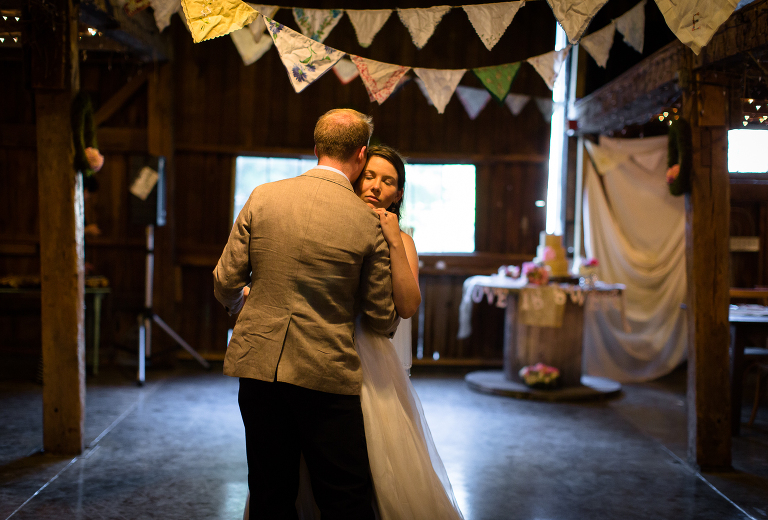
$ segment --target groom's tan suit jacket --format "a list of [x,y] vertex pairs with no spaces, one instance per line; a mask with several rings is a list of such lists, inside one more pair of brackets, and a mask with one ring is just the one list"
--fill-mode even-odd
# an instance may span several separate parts
[[[382,234],[378,216],[356,196],[348,179],[333,170],[313,169],[296,178],[261,185],[254,190],[237,218],[214,273],[214,294],[231,314],[240,311],[225,357],[224,370],[225,375],[268,381],[280,381],[311,389],[340,394],[358,394],[361,386],[360,361],[354,346],[355,314],[360,312],[365,323],[377,333],[392,334],[398,322],[392,298],[389,251]],[[250,282],[250,294],[242,310],[242,289]]]

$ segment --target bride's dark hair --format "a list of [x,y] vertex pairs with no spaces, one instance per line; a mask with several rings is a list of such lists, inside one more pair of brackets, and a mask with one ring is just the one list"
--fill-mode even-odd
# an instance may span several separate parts
[[[381,157],[390,163],[395,169],[398,176],[397,189],[404,192],[405,180],[405,161],[398,151],[391,147],[384,145],[373,145],[368,147],[367,152],[367,160],[374,156]],[[391,204],[387,209],[387,211],[394,213],[400,221],[401,215],[401,207],[404,195],[399,200]]]

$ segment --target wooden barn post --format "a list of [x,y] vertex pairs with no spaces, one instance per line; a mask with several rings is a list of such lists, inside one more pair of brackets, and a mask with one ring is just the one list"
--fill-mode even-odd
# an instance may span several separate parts
[[79,87],[78,46],[78,8],[74,0],[50,0],[46,2],[30,2],[28,9],[32,22],[26,36],[30,62],[30,79],[35,95],[40,224],[41,300],[43,379],[43,443],[45,451],[57,454],[79,454],[83,450],[85,404],[84,329],[84,250],[82,176],[73,168],[74,152],[71,113],[72,100]]

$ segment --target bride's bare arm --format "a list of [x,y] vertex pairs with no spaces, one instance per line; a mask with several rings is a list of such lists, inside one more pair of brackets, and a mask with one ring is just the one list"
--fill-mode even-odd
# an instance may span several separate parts
[[401,231],[396,216],[390,212],[382,210],[376,210],[380,217],[384,237],[389,246],[390,252],[392,282],[394,303],[400,318],[410,318],[417,312],[421,302],[421,296],[418,281],[418,258],[414,242],[411,237]]

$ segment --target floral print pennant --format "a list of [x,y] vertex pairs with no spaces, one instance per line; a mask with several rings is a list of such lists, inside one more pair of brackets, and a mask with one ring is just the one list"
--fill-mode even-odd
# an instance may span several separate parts
[[304,35],[318,42],[323,42],[341,18],[343,11],[338,9],[315,9],[293,8],[294,19],[299,26]]
[[324,45],[305,36],[271,19],[264,17],[265,23],[279,53],[281,60],[285,66],[290,80],[296,92],[300,92],[330,69],[344,56],[343,52]]
[[380,105],[387,99],[398,86],[399,82],[403,75],[407,73],[410,67],[390,64],[367,59],[355,55],[351,55],[351,59],[358,69],[371,101],[377,101]]
[[[248,5],[258,12],[261,15],[273,19],[280,6],[248,3]],[[248,26],[252,34],[255,43],[259,43],[260,39],[265,33],[265,26],[261,19],[258,19]]]
[[182,6],[185,18],[195,43],[225,35],[240,29],[256,20],[259,13],[241,0],[182,0]]

